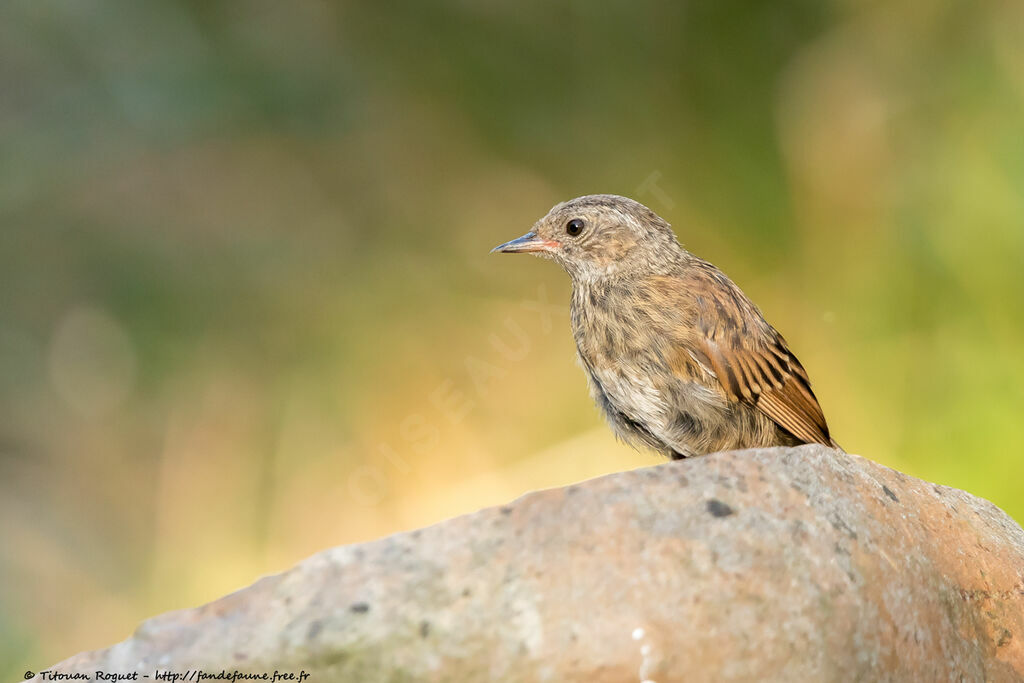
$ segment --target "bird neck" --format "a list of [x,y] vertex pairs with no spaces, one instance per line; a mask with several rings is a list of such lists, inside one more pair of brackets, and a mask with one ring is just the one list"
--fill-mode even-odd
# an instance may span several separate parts
[[599,264],[588,262],[562,264],[570,275],[575,288],[587,289],[592,287],[603,288],[613,286],[621,282],[677,273],[691,262],[697,259],[675,242],[670,248],[638,250],[621,259],[607,263]]

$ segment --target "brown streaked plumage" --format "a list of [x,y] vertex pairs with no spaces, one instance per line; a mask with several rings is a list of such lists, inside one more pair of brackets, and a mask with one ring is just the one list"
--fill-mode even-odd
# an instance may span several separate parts
[[589,195],[556,205],[529,233],[494,250],[509,253],[531,252],[558,261],[572,277],[572,326],[580,362],[588,376],[592,394],[618,435],[634,445],[644,445],[674,458],[749,447],[819,443],[836,447],[807,375],[781,335],[765,321],[759,310],[729,278],[713,265],[687,252],[678,242],[668,223],[640,203],[614,195]]

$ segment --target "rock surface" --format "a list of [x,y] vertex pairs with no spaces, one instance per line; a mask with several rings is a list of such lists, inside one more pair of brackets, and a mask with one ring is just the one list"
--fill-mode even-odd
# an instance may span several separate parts
[[419,530],[320,553],[293,568],[205,606],[166,614],[145,622],[132,638],[108,649],[76,656],[50,669],[64,673],[184,671],[306,671],[317,681],[657,681],[1024,681],[1024,531],[994,505],[963,492],[918,480],[861,458],[816,446],[724,453],[611,475],[572,486],[528,494],[507,506],[483,510]]

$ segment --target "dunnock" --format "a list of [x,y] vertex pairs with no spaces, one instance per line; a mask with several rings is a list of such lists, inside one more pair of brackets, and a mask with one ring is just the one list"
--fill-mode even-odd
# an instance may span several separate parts
[[507,253],[532,253],[558,261],[572,279],[571,322],[579,359],[588,376],[592,395],[617,434],[629,443],[645,445],[674,459],[730,449],[815,443],[836,447],[805,371],[784,340],[747,297],[720,269],[684,250],[667,222],[637,201],[614,195],[589,195],[556,205],[530,232],[492,250]]

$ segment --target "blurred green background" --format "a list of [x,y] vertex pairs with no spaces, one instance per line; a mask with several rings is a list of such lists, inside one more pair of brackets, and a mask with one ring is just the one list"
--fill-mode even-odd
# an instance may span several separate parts
[[807,366],[835,435],[846,448],[917,476],[972,491],[1024,520],[1024,4],[1018,1],[562,2],[280,2],[11,0],[0,7],[0,666],[4,679],[125,637],[147,615],[205,602],[332,545],[361,541],[511,499],[522,492],[659,461],[616,443],[589,400],[567,325],[568,278],[553,263],[487,255],[491,246],[521,234],[555,202],[595,191],[631,195],[669,219],[688,248],[721,266],[758,303]]

